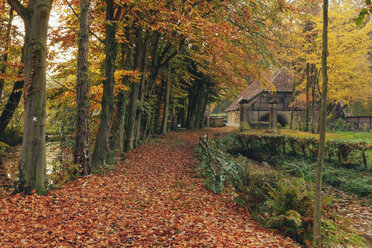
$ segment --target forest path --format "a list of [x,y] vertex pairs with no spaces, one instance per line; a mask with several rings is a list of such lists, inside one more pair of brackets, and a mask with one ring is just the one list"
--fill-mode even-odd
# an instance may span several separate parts
[[155,139],[127,154],[127,159],[113,171],[84,177],[66,184],[62,189],[53,191],[46,196],[34,195],[23,197],[17,195],[0,199],[0,247],[170,247],[296,247],[295,242],[264,228],[251,219],[248,211],[235,205],[229,195],[216,195],[205,189],[201,179],[196,177],[193,150],[197,143],[200,132],[184,132],[182,133],[169,133],[165,139]]

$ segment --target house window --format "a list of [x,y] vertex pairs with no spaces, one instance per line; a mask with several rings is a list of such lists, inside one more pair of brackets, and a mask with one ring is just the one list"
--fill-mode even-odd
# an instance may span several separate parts
[[284,103],[285,101],[285,97],[280,97],[279,99],[279,103]]

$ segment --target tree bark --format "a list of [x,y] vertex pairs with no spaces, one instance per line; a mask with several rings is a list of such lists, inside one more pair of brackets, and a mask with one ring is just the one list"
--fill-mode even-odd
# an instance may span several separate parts
[[[296,80],[293,80],[292,89],[292,102],[291,106],[290,121],[290,129],[293,130],[294,128],[294,112],[295,106],[294,106],[296,95]],[[303,73],[299,82],[301,82],[304,78],[305,74]],[[299,123],[299,128],[300,130],[301,126]],[[304,72],[306,72],[305,70]]]
[[[5,44],[4,48],[5,52],[2,57],[1,60],[1,62],[5,63],[1,66],[0,74],[4,75],[6,72],[8,57],[8,50],[10,46],[10,36],[12,25],[13,19],[14,17],[13,10],[11,7],[9,14],[9,20],[6,31],[5,36]],[[2,96],[2,94],[4,86],[4,79],[2,76],[0,79],[0,99]]]
[[[128,112],[128,124],[126,138],[126,150],[128,151],[133,150],[134,146],[135,130],[135,124],[137,112],[137,104],[139,92],[139,84],[137,83],[133,83],[131,89],[130,100]],[[136,44],[136,50],[134,54],[134,58],[133,69],[135,70],[139,67],[138,65],[141,60],[142,54],[142,32],[140,27],[137,31]]]
[[140,138],[140,133],[142,117],[144,111],[143,102],[144,104],[145,90],[145,86],[147,74],[148,60],[147,56],[148,56],[149,37],[146,37],[145,40],[142,62],[141,64],[143,65],[141,76],[141,82],[139,92],[139,99],[140,106],[138,107],[137,105],[137,111],[135,125],[134,129],[135,129],[134,145],[136,148],[139,144]]
[[115,18],[115,5],[114,0],[107,0],[106,13],[106,39],[105,43],[106,49],[106,53],[105,80],[103,84],[103,93],[101,107],[100,123],[96,140],[96,142],[92,158],[92,162],[91,166],[93,170],[98,170],[103,166],[107,156],[109,147],[109,138],[110,130],[111,118],[113,107],[113,96],[114,80],[115,62],[117,54],[117,43],[116,38],[117,24],[117,20],[120,15],[122,6],[117,6],[118,9]]
[[19,104],[22,94],[22,90],[24,85],[24,81],[23,80],[21,81],[17,81],[14,85],[12,92],[2,113],[0,117],[0,138],[4,137],[5,130],[11,119],[12,118],[15,111]]
[[118,94],[117,113],[117,119],[114,127],[111,144],[111,153],[115,153],[119,144],[120,144],[121,138],[120,139],[123,125],[125,121],[126,103],[126,94],[123,90]]
[[310,64],[308,63],[306,63],[306,102],[305,119],[305,131],[308,132],[309,130],[309,93],[310,75]]
[[195,124],[197,108],[197,101],[199,92],[198,88],[198,83],[194,81],[193,85],[190,87],[189,92],[189,98],[188,107],[186,124],[186,128],[190,129],[194,129],[195,128]]
[[205,85],[205,94],[204,96],[202,108],[200,114],[199,128],[204,128],[205,124],[204,123],[204,119],[205,121],[204,117],[206,110],[208,102],[209,94],[209,89],[208,85]]
[[20,15],[23,20],[25,28],[25,37],[23,49],[23,58],[25,77],[25,88],[24,92],[25,106],[24,131],[21,153],[18,164],[19,172],[19,182],[16,190],[20,191],[26,194],[34,190],[39,194],[46,194],[45,182],[46,164],[45,144],[46,94],[46,63],[47,45],[48,23],[53,0],[30,0],[27,7],[23,6],[18,0],[8,0],[11,7]]
[[316,83],[319,79],[319,74],[317,69],[316,68],[315,64],[313,64],[313,70],[312,87],[312,118],[311,127],[312,133],[315,133],[316,131],[316,126],[315,124],[319,122],[315,122],[315,115],[316,105],[315,107],[316,98],[315,89]]
[[80,165],[83,174],[88,174],[91,172],[89,156],[89,136],[90,126],[89,105],[90,107],[89,98],[89,66],[88,62],[89,44],[89,31],[90,0],[81,0],[80,5],[80,15],[79,19],[80,23],[80,28],[78,36],[78,47],[77,70],[77,78],[76,91],[77,97],[76,99],[77,111],[76,144],[74,154],[74,162]]
[[175,101],[173,101],[172,112],[172,117],[171,126],[170,130],[172,131],[176,131],[177,127],[177,119],[176,108]]
[[164,83],[163,79],[162,82],[160,86],[156,87],[156,91],[158,92],[156,102],[155,100],[155,104],[153,114],[154,114],[153,117],[152,123],[153,121],[152,129],[151,133],[158,134],[162,133],[161,132],[160,128],[161,128],[160,124],[161,120],[161,106],[164,101],[164,97],[165,97],[163,89]]
[[322,75],[323,79],[322,94],[320,114],[320,131],[318,153],[316,173],[315,192],[315,200],[314,223],[313,232],[314,246],[321,248],[321,198],[322,176],[322,169],[324,157],[325,147],[326,123],[326,113],[327,97],[328,83],[327,66],[328,44],[328,0],[323,0],[323,32],[322,63]]
[[169,107],[170,89],[170,82],[171,66],[169,62],[168,66],[166,84],[166,89],[164,101],[163,119],[162,126],[162,135],[166,135],[167,131],[168,118],[169,112]]

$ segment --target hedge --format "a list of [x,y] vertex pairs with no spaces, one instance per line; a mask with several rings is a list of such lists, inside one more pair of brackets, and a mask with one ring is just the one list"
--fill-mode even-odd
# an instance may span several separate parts
[[[317,156],[319,139],[298,137],[278,134],[251,134],[241,133],[236,136],[239,141],[244,145],[248,152],[263,152],[267,154],[276,155],[279,153],[286,155],[303,156],[303,157],[312,158]],[[367,158],[366,151],[372,151],[372,144],[363,142],[349,142],[330,140],[326,141],[325,151],[326,157],[329,161],[336,160],[343,164],[363,164],[367,169]]]

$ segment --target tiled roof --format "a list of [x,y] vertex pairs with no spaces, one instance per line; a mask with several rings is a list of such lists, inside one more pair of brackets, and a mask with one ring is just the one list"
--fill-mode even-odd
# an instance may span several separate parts
[[225,110],[226,112],[231,111],[238,110],[239,108],[239,101],[243,99],[251,99],[256,96],[262,92],[262,88],[259,82],[254,82],[247,88],[239,94],[239,95],[229,107]]
[[[245,99],[249,101],[251,100],[265,90],[261,85],[259,82],[255,82],[250,85],[243,91],[242,91],[232,104],[225,110],[226,112],[230,111],[234,111],[239,109],[239,102],[243,99]],[[271,82],[275,87],[277,92],[292,92],[291,78],[286,69],[283,68],[274,78]]]
[[284,67],[276,76],[271,82],[275,87],[277,92],[292,92],[292,89],[291,78],[288,72]]

